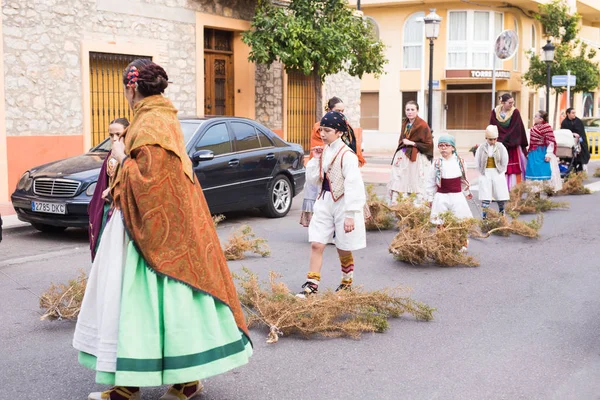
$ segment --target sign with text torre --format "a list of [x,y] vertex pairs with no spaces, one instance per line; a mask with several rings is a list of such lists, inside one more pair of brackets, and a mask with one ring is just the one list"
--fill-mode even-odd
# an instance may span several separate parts
[[[449,79],[459,78],[474,79],[492,79],[493,70],[446,70],[446,78]],[[511,75],[511,71],[501,70],[496,70],[495,75],[496,79],[510,79]]]

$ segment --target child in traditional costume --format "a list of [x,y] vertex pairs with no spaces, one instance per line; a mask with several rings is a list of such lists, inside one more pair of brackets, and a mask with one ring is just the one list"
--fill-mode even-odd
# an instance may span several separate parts
[[[110,197],[110,189],[115,179],[118,169],[118,162],[112,155],[110,151],[103,162],[92,198],[88,207],[89,221],[89,227],[88,231],[90,242],[90,246],[92,261],[94,260],[99,241],[105,226],[112,212],[112,201]],[[119,118],[110,122],[108,130],[110,139],[113,143],[117,141],[125,135],[129,122],[126,118]]]
[[412,194],[416,194],[418,200],[422,200],[425,194],[424,183],[431,164],[431,160],[433,156],[433,140],[431,131],[427,123],[418,116],[419,105],[413,101],[406,102],[405,111],[407,118],[403,119],[402,130],[396,151],[392,160],[391,176],[388,185],[387,201],[389,205],[395,205],[399,195]]
[[320,282],[323,254],[326,245],[332,240],[335,232],[335,243],[341,264],[342,280],[337,290],[350,290],[353,282],[354,260],[352,252],[366,247],[366,235],[363,212],[366,201],[365,188],[359,168],[358,156],[342,141],[342,136],[348,129],[348,125],[343,114],[333,111],[328,113],[321,119],[321,137],[325,146],[312,148],[313,157],[306,166],[307,182],[318,186],[320,192],[314,206],[314,213],[309,226],[309,240],[311,244],[310,265],[307,280],[298,296],[303,297],[316,294]]
[[543,184],[548,183],[554,191],[558,191],[562,189],[562,181],[556,155],[557,145],[553,130],[548,121],[548,113],[544,111],[538,111],[534,117],[534,125],[530,130],[530,141],[526,173],[526,180],[534,183],[535,190],[540,191]]
[[[313,214],[314,204],[317,198],[320,189],[317,185],[312,184],[307,181],[303,189],[304,195],[300,223],[303,227],[308,227]],[[348,131],[343,134],[342,139],[346,145],[350,147],[358,157],[360,167],[362,167],[366,162],[362,154],[362,150],[361,146],[357,144],[357,139],[352,128],[348,122]],[[315,123],[311,132],[310,145],[311,149],[319,146],[323,146],[323,142],[320,136],[320,121]],[[337,97],[332,97],[328,102],[324,112],[335,111],[343,114],[345,109],[343,101]],[[309,158],[312,159],[312,152]]]
[[441,154],[440,158],[435,160],[431,169],[427,180],[426,191],[428,200],[431,204],[431,222],[437,225],[444,223],[438,216],[447,211],[451,211],[458,219],[467,218],[472,218],[472,214],[466,199],[472,199],[472,195],[469,189],[469,184],[466,174],[466,167],[463,159],[459,158],[456,152],[455,138],[450,135],[441,135],[438,141],[438,148]]
[[482,218],[486,220],[488,210],[493,200],[497,201],[500,214],[504,215],[505,202],[509,200],[510,196],[505,175],[509,159],[508,152],[502,143],[498,142],[498,128],[494,125],[490,125],[486,128],[485,135],[486,142],[479,146],[475,154],[475,165],[480,174],[479,183],[479,199],[482,204]]

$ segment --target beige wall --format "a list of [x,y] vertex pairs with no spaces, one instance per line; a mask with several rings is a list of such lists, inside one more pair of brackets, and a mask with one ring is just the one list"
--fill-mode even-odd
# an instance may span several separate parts
[[[9,196],[8,173],[7,150],[6,126],[5,123],[5,102],[4,79],[4,63],[0,61],[0,202],[9,202]],[[4,60],[3,40],[0,40],[0,60]],[[2,19],[0,19],[0,38],[3,38],[2,24],[3,26]]]

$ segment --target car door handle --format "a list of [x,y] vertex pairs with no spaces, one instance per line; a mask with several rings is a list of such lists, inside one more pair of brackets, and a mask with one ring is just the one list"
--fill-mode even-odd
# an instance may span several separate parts
[[239,160],[237,159],[233,159],[235,160],[230,160],[228,163],[229,166],[234,167],[239,165]]
[[275,158],[275,154],[274,153],[270,153],[266,155],[266,159],[269,160],[273,160]]

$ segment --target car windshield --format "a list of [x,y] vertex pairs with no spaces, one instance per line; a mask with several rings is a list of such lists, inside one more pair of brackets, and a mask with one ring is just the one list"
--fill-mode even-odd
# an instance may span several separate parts
[[591,118],[589,119],[583,119],[582,121],[584,126],[593,127],[600,127],[600,118]]
[[182,120],[184,121],[180,121],[184,137],[184,143],[187,145],[190,140],[191,140],[193,135],[197,130],[206,120]]

